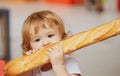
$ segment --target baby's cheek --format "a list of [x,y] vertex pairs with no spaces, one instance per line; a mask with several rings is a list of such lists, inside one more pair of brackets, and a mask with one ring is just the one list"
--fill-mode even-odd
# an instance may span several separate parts
[[41,45],[39,44],[34,44],[32,48],[33,49],[41,49]]
[[61,39],[59,38],[54,38],[56,39],[52,39],[52,43],[55,43],[61,41]]

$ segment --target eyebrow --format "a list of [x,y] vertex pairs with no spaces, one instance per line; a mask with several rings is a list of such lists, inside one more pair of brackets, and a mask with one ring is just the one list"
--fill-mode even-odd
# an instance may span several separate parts
[[39,38],[40,36],[41,35],[37,35],[33,36],[33,38]]
[[[47,35],[51,33],[56,33],[54,31],[50,31],[45,34]],[[39,33],[38,35],[35,35],[32,37],[36,38],[40,37]]]
[[51,31],[47,32],[47,34],[54,33],[56,32],[54,31]]

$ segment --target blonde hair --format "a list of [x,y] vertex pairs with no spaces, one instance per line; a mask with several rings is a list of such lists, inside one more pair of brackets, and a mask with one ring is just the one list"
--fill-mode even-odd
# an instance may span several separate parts
[[46,28],[46,24],[50,26],[48,27],[51,27],[52,29],[53,25],[56,26],[59,32],[63,39],[66,35],[64,27],[64,24],[61,18],[55,13],[51,11],[45,10],[44,11],[36,12],[27,17],[27,18],[24,23],[22,30],[22,41],[23,39],[22,45],[23,53],[24,53],[29,50],[31,50],[30,41],[32,37],[32,35],[37,33],[39,29],[41,29]]

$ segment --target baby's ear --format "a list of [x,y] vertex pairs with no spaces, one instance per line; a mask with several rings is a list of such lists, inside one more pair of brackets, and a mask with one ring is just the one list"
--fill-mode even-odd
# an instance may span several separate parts
[[62,36],[62,38],[63,40],[67,38],[67,34],[65,32]]

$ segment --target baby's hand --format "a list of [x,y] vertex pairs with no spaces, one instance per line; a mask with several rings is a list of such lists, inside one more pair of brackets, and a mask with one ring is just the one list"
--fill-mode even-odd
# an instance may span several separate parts
[[34,53],[39,50],[37,49],[33,49],[35,50],[30,50],[24,53],[27,55],[29,55]]
[[48,50],[46,53],[49,57],[50,59],[50,61],[53,67],[54,66],[64,65],[64,57],[63,50],[61,45],[57,45],[59,46],[55,46],[49,49]]

